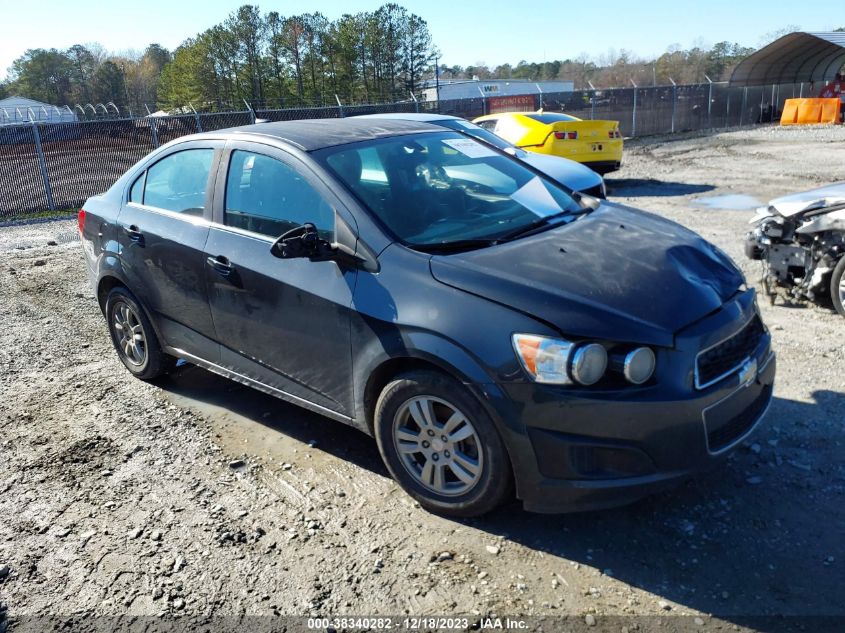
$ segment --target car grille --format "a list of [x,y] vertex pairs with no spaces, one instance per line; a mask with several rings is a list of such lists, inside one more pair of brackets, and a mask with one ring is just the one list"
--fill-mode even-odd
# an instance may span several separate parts
[[756,349],[765,331],[759,315],[755,315],[741,330],[731,337],[711,348],[699,354],[696,361],[696,388],[701,389],[707,387],[737,370],[747,358],[751,357]]
[[772,385],[767,385],[756,399],[744,410],[724,424],[713,430],[707,430],[708,449],[712,452],[717,452],[723,449],[748,432],[763,412],[768,404],[772,394]]

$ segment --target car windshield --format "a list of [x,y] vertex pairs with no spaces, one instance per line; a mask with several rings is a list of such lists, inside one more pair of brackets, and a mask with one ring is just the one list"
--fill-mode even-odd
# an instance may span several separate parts
[[472,247],[519,235],[520,230],[537,226],[553,216],[567,216],[581,211],[579,204],[567,193],[553,182],[542,178],[519,162],[476,140],[454,132],[418,134],[365,141],[321,150],[315,157],[326,165],[397,238],[409,246],[425,250],[438,246],[464,244]]
[[443,119],[441,120],[433,121],[434,124],[464,133],[474,137],[498,148],[502,150],[511,150],[516,147],[495,134],[471,122],[460,119]]

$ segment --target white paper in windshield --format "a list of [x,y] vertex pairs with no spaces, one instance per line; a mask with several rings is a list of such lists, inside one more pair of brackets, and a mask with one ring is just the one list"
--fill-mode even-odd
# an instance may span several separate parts
[[482,158],[486,157],[497,156],[497,153],[487,146],[472,139],[466,138],[460,139],[449,139],[441,141],[450,147],[471,158]]
[[544,217],[559,213],[564,211],[548,190],[540,178],[535,177],[509,196],[515,201],[521,204],[539,216]]

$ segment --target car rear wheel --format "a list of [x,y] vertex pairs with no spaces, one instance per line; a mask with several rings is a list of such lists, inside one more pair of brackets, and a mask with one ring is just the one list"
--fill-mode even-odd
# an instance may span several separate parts
[[831,298],[835,309],[840,315],[845,316],[845,256],[841,256],[831,276]]
[[152,380],[172,369],[176,360],[163,352],[154,330],[142,308],[128,290],[122,287],[116,287],[108,294],[105,312],[112,341],[120,359],[126,367],[133,375],[142,380]]
[[404,489],[426,509],[440,514],[467,517],[485,514],[499,505],[510,495],[512,475],[506,450],[492,421],[474,397],[456,380],[434,371],[417,371],[401,375],[385,387],[377,402],[375,414],[375,433],[381,455],[390,473]]

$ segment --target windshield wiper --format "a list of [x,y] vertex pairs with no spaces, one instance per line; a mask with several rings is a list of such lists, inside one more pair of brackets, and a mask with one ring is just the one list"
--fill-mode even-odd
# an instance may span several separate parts
[[540,218],[528,224],[506,233],[496,238],[498,242],[506,242],[519,237],[523,237],[545,229],[550,226],[552,221],[565,216],[576,215],[586,212],[586,209],[580,209],[576,211],[569,210],[562,211],[551,215]]
[[551,225],[551,221],[566,216],[580,216],[591,212],[600,207],[600,201],[588,196],[583,195],[579,192],[574,192],[572,195],[575,200],[579,204],[579,208],[573,209],[567,209],[538,219],[530,223],[512,231],[499,236],[496,240],[499,242],[504,242],[521,237],[527,236],[546,229]]
[[501,242],[500,238],[492,239],[479,239],[463,239],[443,242],[439,243],[419,244],[408,244],[413,249],[428,253],[444,253],[457,252],[477,249],[495,245]]

